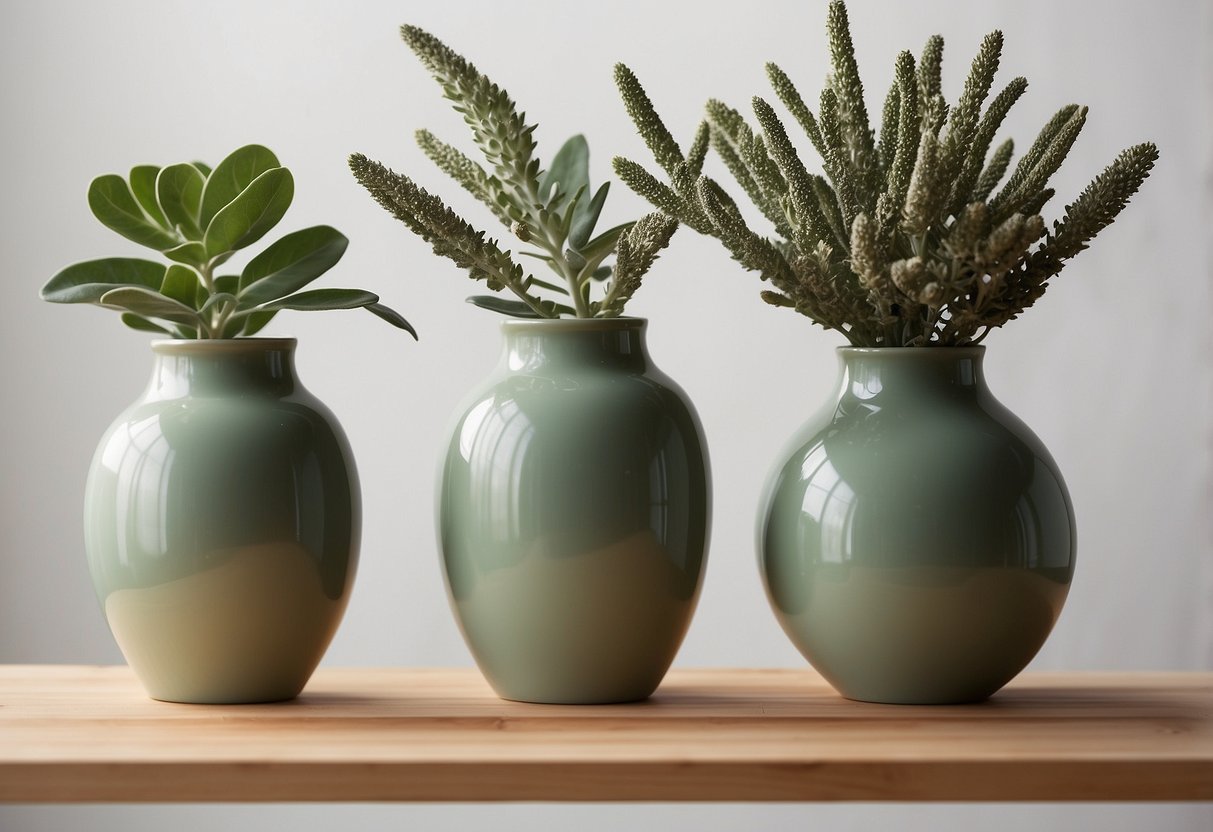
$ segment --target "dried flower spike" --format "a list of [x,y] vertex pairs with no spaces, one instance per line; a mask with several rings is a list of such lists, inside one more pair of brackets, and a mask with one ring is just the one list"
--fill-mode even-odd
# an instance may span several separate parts
[[808,174],[774,109],[760,97],[752,100],[757,130],[739,113],[715,99],[705,109],[710,144],[745,194],[775,228],[775,240],[752,231],[728,193],[714,180],[679,167],[665,127],[636,77],[625,67],[616,67],[616,79],[627,109],[669,179],[667,184],[631,160],[615,158],[615,169],[626,183],[663,213],[719,240],[736,260],[779,290],[761,292],[767,303],[794,309],[825,328],[838,330],[857,346],[922,346],[974,344],[1030,306],[1046,290],[1049,281],[1124,209],[1159,157],[1155,144],[1141,143],[1126,150],[1072,202],[1050,232],[1040,212],[1055,192],[1047,184],[1073,146],[1086,120],[1085,107],[1064,106],[1048,123],[997,193],[1012,159],[1014,144],[1008,139],[989,151],[1008,112],[1028,88],[1025,78],[1013,78],[986,106],[1001,59],[1004,36],[995,30],[982,41],[958,101],[950,107],[941,94],[942,36],[930,37],[917,63],[910,51],[899,53],[878,131],[870,127],[844,2],[833,0],[826,25],[833,70],[815,115],[785,72],[773,64],[766,65],[772,87],[821,157],[825,177]]
[[[430,244],[435,253],[451,260],[494,292],[509,292],[515,299],[486,294],[469,298],[471,303],[503,314],[531,318],[582,317],[613,317],[623,314],[624,307],[676,229],[677,222],[658,212],[593,235],[609,190],[609,182],[591,190],[588,171],[589,147],[583,136],[574,136],[561,147],[545,171],[535,154],[534,124],[528,124],[507,93],[434,36],[414,26],[403,26],[401,36],[434,77],[470,129],[485,167],[424,129],[416,132],[417,143],[436,166],[490,210],[512,238],[533,248],[519,252],[544,262],[557,277],[553,282],[529,273],[499,241],[489,238],[410,178],[356,153],[348,160],[355,177],[385,209]],[[669,135],[656,132],[646,138],[665,164],[691,169]],[[693,169],[696,176],[707,148],[707,131],[693,146],[688,158],[697,159]],[[592,299],[592,283],[609,280],[599,300]],[[614,255],[614,266],[605,262]]]

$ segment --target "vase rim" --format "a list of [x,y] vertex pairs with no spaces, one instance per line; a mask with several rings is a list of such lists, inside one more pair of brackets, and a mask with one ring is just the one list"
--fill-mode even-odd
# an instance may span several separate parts
[[876,357],[883,356],[892,358],[897,357],[908,357],[914,355],[932,356],[938,358],[946,357],[952,359],[963,357],[974,357],[983,355],[986,349],[985,345],[965,345],[961,346],[915,347],[865,347],[843,346],[836,348],[837,353],[842,356]]
[[642,317],[620,316],[611,318],[572,318],[534,319],[512,318],[501,322],[502,332],[507,334],[531,331],[564,332],[574,332],[621,331],[642,330],[646,327],[647,319]]
[[288,337],[242,338],[214,339],[158,339],[151,342],[151,347],[154,353],[166,355],[215,354],[243,354],[273,351],[292,351],[297,344],[297,339]]

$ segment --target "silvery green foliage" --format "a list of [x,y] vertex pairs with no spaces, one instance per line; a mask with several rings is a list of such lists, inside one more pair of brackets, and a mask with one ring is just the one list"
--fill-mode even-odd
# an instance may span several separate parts
[[[1033,304],[1056,274],[1120,213],[1148,175],[1159,154],[1154,144],[1145,142],[1123,151],[1049,227],[1039,214],[1054,193],[1047,183],[1068,154],[1085,122],[1086,108],[1068,104],[1051,119],[1002,185],[1014,151],[1009,139],[990,149],[1005,116],[1027,87],[1026,79],[1014,78],[989,101],[1004,41],[997,30],[983,40],[958,101],[950,106],[941,94],[942,37],[929,39],[918,62],[908,50],[897,57],[878,133],[870,125],[844,5],[838,0],[829,5],[827,29],[833,69],[814,114],[784,71],[770,63],[766,68],[773,90],[819,154],[823,175],[812,172],[801,160],[778,113],[764,98],[753,98],[754,129],[740,112],[718,101],[707,102],[706,116],[685,159],[632,71],[617,65],[616,80],[628,112],[667,179],[663,181],[632,160],[614,159],[619,178],[668,216],[720,241],[736,260],[774,287],[761,295],[769,303],[794,309],[826,328],[838,330],[857,346],[914,346],[974,344]],[[775,230],[774,240],[754,232],[725,188],[699,172],[704,136],[747,197]]]
[[88,193],[89,207],[100,222],[127,239],[160,252],[170,264],[134,258],[108,258],[79,263],[63,269],[42,288],[42,299],[58,303],[88,303],[122,311],[122,321],[133,329],[186,339],[231,338],[256,334],[282,309],[311,310],[363,308],[417,337],[409,323],[371,292],[355,289],[302,289],[340,261],[349,240],[330,226],[315,226],[285,235],[249,261],[240,274],[215,274],[238,251],[257,242],[280,221],[293,200],[294,178],[267,147],[251,144],[233,152],[213,169],[198,162],[161,167],[135,166],[127,179],[113,173],[93,180]]
[[[561,147],[545,171],[535,154],[534,124],[528,125],[508,94],[438,39],[417,27],[403,26],[401,36],[442,87],[444,93],[470,129],[486,167],[424,129],[415,133],[419,147],[439,168],[484,205],[518,242],[531,247],[518,253],[543,261],[556,277],[555,283],[530,274],[499,241],[488,237],[407,176],[357,153],[349,158],[355,177],[384,208],[429,244],[437,255],[446,257],[495,292],[509,291],[516,299],[487,295],[468,298],[475,304],[503,314],[536,318],[617,316],[676,229],[677,223],[661,212],[593,234],[609,192],[609,182],[594,189],[589,184],[589,148],[584,136],[574,136]],[[609,280],[599,300],[591,298],[592,283]]]

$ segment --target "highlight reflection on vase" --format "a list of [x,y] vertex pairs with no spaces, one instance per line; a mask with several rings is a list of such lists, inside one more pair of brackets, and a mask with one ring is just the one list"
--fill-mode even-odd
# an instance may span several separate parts
[[348,444],[332,414],[296,381],[292,368],[293,339],[244,339],[235,341],[153,343],[155,362],[149,389],[108,430],[93,461],[86,492],[85,528],[90,570],[110,627],[128,661],[153,698],[192,702],[249,702],[288,699],[298,694],[320,660],[337,627],[349,597],[357,557],[360,509],[357,478]]
[[771,603],[784,630],[813,666],[847,697],[871,701],[917,703],[976,701],[988,697],[1018,673],[1039,650],[1060,613],[1074,569],[1075,527],[1068,493],[1057,467],[1039,439],[989,393],[980,367],[984,348],[841,349],[840,393],[793,439],[784,463],[771,478],[759,533],[762,567]]
[[509,321],[504,324],[505,346],[499,369],[465,409],[453,432],[439,486],[439,531],[451,602],[470,650],[491,684],[504,698],[548,702],[613,702],[645,698],[657,687],[681,643],[698,597],[707,543],[709,492],[706,451],[697,417],[679,388],[652,366],[643,345],[644,322],[637,318],[582,321]]

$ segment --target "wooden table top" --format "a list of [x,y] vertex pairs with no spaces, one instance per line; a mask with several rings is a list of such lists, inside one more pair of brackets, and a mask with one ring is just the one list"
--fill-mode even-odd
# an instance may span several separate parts
[[843,700],[811,670],[674,670],[654,697],[643,703],[609,706],[544,706],[501,701],[472,669],[320,669],[299,700],[271,705],[201,706],[150,701],[126,667],[0,666],[0,800],[11,802],[342,801],[915,801],[1174,801],[1213,800],[1213,673],[1117,673],[1025,674],[985,704],[954,707],[874,705]]

